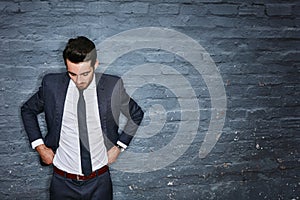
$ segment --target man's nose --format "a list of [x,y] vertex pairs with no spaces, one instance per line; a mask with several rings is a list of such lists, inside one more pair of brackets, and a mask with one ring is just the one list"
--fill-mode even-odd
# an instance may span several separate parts
[[82,81],[82,77],[79,75],[77,75],[76,79],[76,83],[81,83]]

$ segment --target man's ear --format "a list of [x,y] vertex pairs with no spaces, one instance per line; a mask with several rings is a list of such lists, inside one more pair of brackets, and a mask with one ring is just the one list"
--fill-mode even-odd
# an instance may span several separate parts
[[96,69],[99,65],[99,60],[97,58],[94,66],[95,71]]

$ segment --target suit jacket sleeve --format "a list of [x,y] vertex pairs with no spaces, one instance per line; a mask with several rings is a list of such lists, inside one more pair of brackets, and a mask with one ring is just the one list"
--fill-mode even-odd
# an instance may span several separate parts
[[120,109],[122,114],[126,116],[127,120],[127,122],[119,137],[119,141],[127,145],[129,145],[129,144],[136,132],[143,118],[144,114],[144,113],[141,108],[126,92],[123,83],[122,79],[119,79],[117,88],[118,87],[120,89],[116,90],[119,91],[120,103]]
[[42,136],[39,125],[37,116],[44,111],[44,94],[43,89],[44,85],[44,81],[43,79],[42,85],[36,93],[26,102],[25,102],[21,108],[21,114],[25,130],[28,136],[30,143],[38,139],[42,138]]

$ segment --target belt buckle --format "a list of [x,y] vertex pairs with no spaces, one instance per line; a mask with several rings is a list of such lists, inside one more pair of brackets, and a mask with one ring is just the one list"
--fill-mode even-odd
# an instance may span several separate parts
[[76,175],[76,180],[78,181],[82,180],[80,178],[80,175]]

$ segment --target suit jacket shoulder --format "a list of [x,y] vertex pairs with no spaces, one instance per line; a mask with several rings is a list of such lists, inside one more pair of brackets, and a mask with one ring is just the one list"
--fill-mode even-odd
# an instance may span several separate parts
[[68,75],[66,72],[61,72],[63,73],[51,73],[47,74],[43,77],[43,81],[46,82],[51,82],[55,83],[56,81],[63,80],[70,77]]
[[100,80],[101,81],[103,82],[107,81],[112,82],[116,82],[120,80],[121,78],[119,76],[108,74],[100,73],[96,73],[96,80],[98,84]]

